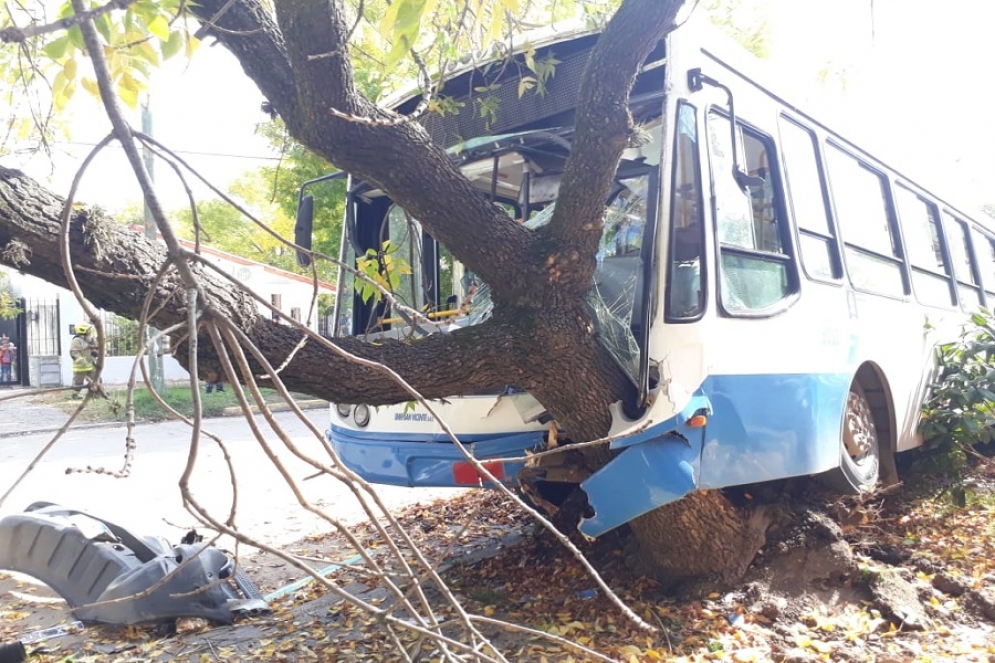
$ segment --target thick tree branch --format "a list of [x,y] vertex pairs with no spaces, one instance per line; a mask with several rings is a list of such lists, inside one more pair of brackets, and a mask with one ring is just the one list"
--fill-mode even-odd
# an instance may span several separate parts
[[604,203],[621,156],[633,132],[632,118],[628,110],[629,95],[641,65],[659,40],[674,27],[674,19],[683,2],[679,0],[626,0],[615,14],[592,52],[581,87],[572,149],[560,188],[557,206],[550,224],[542,230],[562,251],[549,262],[550,281],[559,283],[562,297],[577,297],[587,291],[595,267],[594,256],[602,233]]
[[[416,122],[397,126],[367,126],[331,115],[330,109],[381,120],[394,117],[363,98],[355,88],[346,43],[350,28],[344,21],[339,3],[310,0],[296,0],[277,3],[279,28],[258,1],[236,0],[216,21],[224,30],[253,31],[247,35],[213,33],[240,61],[246,74],[258,85],[299,142],[357,177],[384,188],[438,239],[452,249],[469,268],[494,287],[498,297],[521,302],[535,298],[534,281],[530,284],[522,271],[507,271],[502,266],[533,252],[534,238],[488,202],[487,198],[469,184],[440,147],[433,145],[426,132]],[[201,20],[210,21],[227,0],[206,0],[193,9]]]
[[[428,398],[449,396],[465,390],[486,389],[510,383],[512,375],[506,357],[522,353],[514,347],[510,328],[491,322],[454,334],[436,335],[411,344],[386,340],[375,345],[353,338],[336,341],[349,353],[390,365]],[[93,210],[80,209],[73,212],[70,233],[73,266],[88,271],[80,285],[89,302],[129,318],[139,318],[147,291],[155,282],[154,276],[167,258],[164,248]],[[15,242],[28,247],[27,262],[8,265],[62,287],[66,285],[59,254],[58,230],[63,201],[20,172],[0,167],[0,248]],[[377,371],[360,368],[319,341],[308,342],[281,375],[288,388],[334,401],[365,402],[373,404],[409,400],[411,395],[385,380]],[[198,268],[198,281],[213,313],[231,318],[268,356],[279,358],[289,355],[301,337],[301,332],[263,317],[249,295]],[[161,329],[185,321],[186,303],[171,295],[183,285],[174,269],[157,283],[150,308],[158,312],[150,321]],[[215,373],[221,367],[207,341],[202,345],[202,370]],[[185,363],[182,351],[176,357]]]

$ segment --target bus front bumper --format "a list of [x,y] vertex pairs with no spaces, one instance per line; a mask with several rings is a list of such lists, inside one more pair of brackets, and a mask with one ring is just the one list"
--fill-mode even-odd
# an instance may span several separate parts
[[[373,483],[414,487],[464,487],[493,485],[466,458],[457,446],[450,442],[427,441],[405,436],[389,440],[376,438],[333,425],[326,433],[330,444],[343,463],[364,479]],[[464,440],[464,445],[474,458],[485,463],[485,467],[502,483],[515,485],[518,472],[525,466],[524,460],[500,460],[504,458],[523,458],[526,452],[539,448],[543,442],[544,431],[531,431],[502,436],[487,436],[472,440]]]

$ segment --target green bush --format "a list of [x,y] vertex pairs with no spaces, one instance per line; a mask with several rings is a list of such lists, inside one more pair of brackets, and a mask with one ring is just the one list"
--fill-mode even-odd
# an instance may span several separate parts
[[[108,399],[96,398],[91,400],[82,414],[82,419],[88,422],[115,421],[125,422],[126,418],[125,404],[126,400],[126,390],[122,389],[108,390]],[[157,421],[169,419],[171,415],[164,409],[146,388],[136,388],[134,394],[135,421]],[[201,388],[201,400],[204,417],[221,416],[226,408],[239,406],[233,389],[228,385],[224,392],[205,393]],[[168,386],[162,397],[172,408],[187,416],[193,416],[193,400],[190,388],[186,386]],[[79,401],[68,400],[64,394],[50,399],[68,412],[78,407]],[[272,389],[260,389],[265,399],[269,403],[282,402],[282,398]],[[295,395],[298,400],[307,397]]]
[[995,319],[987,309],[973,315],[958,341],[939,346],[937,350],[938,373],[931,385],[930,394],[923,408],[920,429],[927,451],[935,452],[932,457],[943,465],[962,466],[973,448],[995,441]]

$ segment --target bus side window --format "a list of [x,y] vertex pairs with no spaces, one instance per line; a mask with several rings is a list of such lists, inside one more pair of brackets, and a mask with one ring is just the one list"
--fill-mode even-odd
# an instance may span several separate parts
[[701,213],[701,191],[696,112],[692,106],[682,103],[678,112],[676,144],[673,181],[672,221],[670,274],[668,284],[668,316],[673,319],[695,319],[702,313],[704,306],[701,260],[704,243],[704,230]]
[[[989,306],[995,298],[995,239],[986,233],[980,233],[981,240],[978,255],[978,259],[982,269],[984,287],[989,299]],[[976,232],[975,237],[979,237]]]
[[961,307],[967,311],[972,311],[983,304],[982,291],[978,279],[978,272],[975,268],[972,258],[969,231],[964,222],[945,212],[944,216],[944,226],[948,240],[954,275],[957,281]]
[[906,292],[902,269],[901,253],[889,219],[887,188],[882,175],[830,143],[826,152],[830,186],[839,228],[844,245],[847,271],[851,282],[858,289],[901,297]]
[[723,308],[728,313],[752,312],[773,306],[790,294],[793,289],[789,272],[790,258],[785,251],[783,220],[780,216],[775,194],[773,163],[767,140],[741,127],[737,133],[743,145],[743,166],[748,174],[762,179],[763,184],[742,189],[733,174],[732,152],[728,119],[716,113],[710,113],[708,127],[717,237],[720,250],[720,295]]
[[818,162],[815,137],[809,130],[782,116],[781,129],[781,150],[785,165],[785,178],[788,190],[788,198],[798,231],[801,259],[804,269],[810,278],[822,280],[837,280],[841,275],[838,263],[835,235],[828,212]]
[[894,188],[895,200],[906,245],[906,250],[912,271],[913,289],[920,303],[940,306],[950,306],[954,303],[950,277],[950,269],[944,257],[938,212],[935,206],[900,184]]

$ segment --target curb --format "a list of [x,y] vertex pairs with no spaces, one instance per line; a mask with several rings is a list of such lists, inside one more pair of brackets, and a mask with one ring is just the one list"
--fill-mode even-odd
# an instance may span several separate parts
[[[305,400],[301,401],[295,401],[299,409],[304,410],[316,409],[329,406],[328,401],[316,400]],[[289,404],[285,402],[276,402],[268,405],[271,412],[279,412],[288,411],[291,409]],[[237,416],[242,414],[242,408],[234,405],[233,407],[223,408],[221,416]],[[259,406],[252,405],[249,410],[254,413],[259,413]]]

